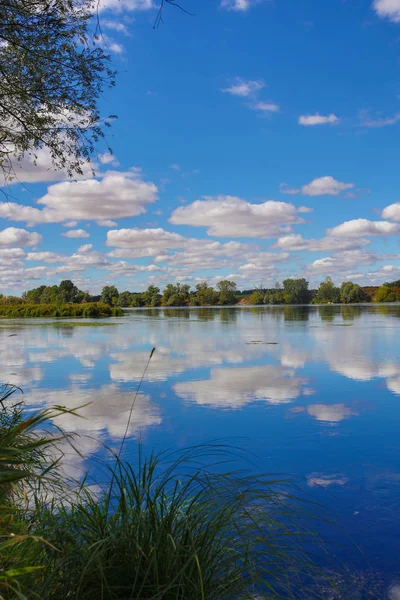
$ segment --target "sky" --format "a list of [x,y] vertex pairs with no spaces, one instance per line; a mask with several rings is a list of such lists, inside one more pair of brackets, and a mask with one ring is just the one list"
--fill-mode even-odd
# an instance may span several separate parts
[[161,25],[154,29],[158,0],[101,0],[100,17],[105,42],[118,72],[116,86],[101,97],[101,115],[117,114],[93,158],[96,177],[89,170],[79,180],[69,180],[64,172],[54,171],[46,149],[40,151],[37,167],[27,157],[16,168],[18,181],[6,189],[7,195],[0,202],[0,293],[13,294],[44,284],[52,285],[71,278],[80,288],[97,294],[104,285],[116,285],[119,290],[141,291],[152,283],[162,288],[170,281],[195,285],[206,280],[215,285],[220,279],[234,279],[239,289],[272,286],[288,277],[305,277],[314,288],[329,274],[336,284],[350,280],[367,286],[400,279],[400,0],[180,0],[182,9],[166,4]]

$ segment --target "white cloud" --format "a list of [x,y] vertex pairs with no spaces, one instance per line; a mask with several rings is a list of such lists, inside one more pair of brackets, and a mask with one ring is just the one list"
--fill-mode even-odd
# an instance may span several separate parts
[[355,187],[354,183],[346,183],[336,180],[330,176],[326,176],[315,179],[308,184],[304,185],[300,188],[290,188],[285,184],[281,184],[280,189],[281,193],[292,194],[302,194],[308,196],[337,195],[344,191]]
[[280,108],[279,105],[271,103],[267,103],[262,101],[254,103],[250,107],[254,110],[268,113],[269,112],[279,112]]
[[383,117],[373,118],[369,116],[368,112],[362,112],[360,116],[360,122],[361,126],[369,128],[377,128],[394,125],[400,121],[400,113],[396,113],[396,114],[390,117]]
[[261,80],[246,80],[237,76],[230,87],[223,89],[220,91],[236,96],[245,97],[249,97],[255,95],[259,91],[265,87],[265,83]]
[[63,236],[69,238],[85,238],[90,237],[90,234],[86,231],[82,229],[77,229],[75,230],[71,230],[61,234]]
[[0,247],[15,246],[23,247],[34,246],[38,244],[42,241],[42,236],[35,232],[29,232],[23,229],[19,229],[14,227],[10,227],[5,229],[0,232]]
[[332,114],[326,116],[320,115],[317,113],[314,115],[301,115],[298,120],[298,124],[305,126],[312,126],[328,124],[336,124],[339,122],[339,118],[336,115]]
[[108,10],[113,11],[118,13],[125,11],[142,11],[149,10],[155,7],[152,0],[101,0],[97,6],[99,11],[104,11]]
[[382,18],[386,18],[394,22],[399,23],[400,21],[400,0],[374,0],[372,6],[376,13]]
[[362,247],[370,244],[369,240],[361,238],[347,240],[340,237],[328,237],[320,239],[305,239],[299,234],[291,234],[286,236],[281,236],[272,247],[290,251],[301,251],[305,250],[310,251],[329,251],[350,250]]
[[[4,169],[0,174],[0,186],[12,183],[30,183],[65,180],[70,178],[66,170],[55,170],[49,148],[46,147],[36,150],[36,160],[32,155],[26,154],[19,160],[12,161],[11,166],[13,172],[5,180],[4,173]],[[83,173],[82,177],[76,174],[75,178],[88,177],[92,176],[92,169],[96,168],[96,163],[83,163],[82,167]]]
[[169,220],[173,224],[181,225],[204,226],[208,228],[207,233],[211,236],[226,237],[230,236],[234,237],[269,238],[291,230],[291,225],[304,222],[300,217],[297,209],[293,204],[269,200],[261,204],[252,204],[239,198],[231,196],[219,196],[217,197],[206,197],[202,200],[198,200],[187,206],[180,207],[173,212]]
[[167,249],[184,247],[186,241],[184,237],[176,233],[166,231],[161,228],[153,229],[139,229],[135,228],[129,229],[111,230],[107,232],[107,236],[106,245],[118,248],[126,252],[113,251],[109,256],[126,257],[132,258],[146,256],[154,256]]
[[180,165],[176,163],[174,163],[169,165],[169,168],[176,171],[180,171],[181,169]]
[[97,225],[104,227],[116,227],[117,225],[118,224],[114,221],[109,219],[102,219],[104,220],[100,220],[96,221]]
[[42,261],[46,263],[59,263],[64,261],[66,257],[60,254],[48,251],[41,252],[31,252],[27,253],[26,258],[29,261]]
[[248,11],[251,7],[257,5],[264,0],[221,0],[220,6],[225,9],[237,12],[244,12]]
[[[311,271],[317,273],[331,273],[337,271],[341,271],[345,269],[361,266],[367,266],[375,264],[378,260],[387,260],[389,256],[385,255],[380,256],[371,251],[357,250],[353,250],[351,251],[346,251],[335,254],[334,256],[322,258],[314,261],[308,268]],[[400,255],[389,255],[390,259],[400,259]]]
[[360,218],[348,221],[330,229],[327,232],[329,236],[344,237],[376,236],[384,236],[398,234],[400,231],[400,226],[396,224],[385,221],[368,221],[370,220]]
[[81,246],[80,246],[77,251],[78,254],[88,252],[92,250],[93,249],[93,245],[91,244],[85,244]]
[[28,224],[62,222],[68,220],[96,220],[115,219],[136,216],[145,212],[145,207],[157,199],[157,188],[153,183],[142,181],[136,172],[122,173],[112,171],[105,174],[102,179],[87,179],[79,181],[67,181],[50,186],[46,195],[38,200],[38,204],[44,205],[43,209],[6,202],[0,204],[0,216],[14,221],[24,221]]
[[113,154],[109,152],[106,152],[98,155],[98,158],[101,164],[110,164],[114,166],[119,166],[119,162]]
[[386,207],[385,207],[381,214],[382,218],[396,221],[400,221],[400,202],[399,202],[391,204]]

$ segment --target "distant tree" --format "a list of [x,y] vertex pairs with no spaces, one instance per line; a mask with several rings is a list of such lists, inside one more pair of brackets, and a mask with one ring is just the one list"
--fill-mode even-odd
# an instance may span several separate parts
[[334,286],[333,280],[329,277],[326,278],[320,285],[317,291],[317,293],[312,302],[317,304],[332,303],[339,303],[341,299],[340,289]]
[[76,285],[70,280],[63,280],[59,286],[59,292],[60,300],[65,303],[74,303],[76,302],[79,291]]
[[308,283],[304,278],[298,279],[290,279],[290,278],[283,281],[283,290],[284,300],[286,304],[305,304],[309,302],[309,298]]
[[264,304],[264,298],[265,294],[262,290],[255,289],[249,297],[249,303],[252,305],[260,305]]
[[369,302],[370,300],[369,296],[365,293],[359,285],[352,282],[343,282],[340,289],[340,298],[342,302],[346,304],[353,303],[360,303]]
[[213,288],[208,286],[208,285],[205,281],[204,283],[200,283],[196,285],[196,291],[195,295],[196,303],[201,306],[212,306],[217,304],[219,299],[219,295],[217,291]]
[[380,303],[391,302],[395,302],[400,301],[400,286],[391,284],[385,283],[377,289],[374,299],[375,301]]
[[184,306],[190,304],[190,285],[177,283],[176,285],[172,284],[168,284],[164,290],[163,295],[161,301],[163,306]]
[[102,302],[109,305],[110,306],[114,306],[117,304],[119,295],[118,289],[114,286],[105,286],[102,291],[101,298],[101,302]]
[[119,294],[117,305],[121,307],[127,307],[131,306],[132,300],[132,296],[131,292],[127,291],[124,291]]
[[219,298],[220,304],[225,305],[232,305],[236,303],[236,289],[237,287],[235,282],[227,280],[221,280],[217,285],[219,293]]
[[150,285],[147,289],[141,296],[142,305],[153,307],[160,306],[161,300],[160,288],[156,287],[157,286]]

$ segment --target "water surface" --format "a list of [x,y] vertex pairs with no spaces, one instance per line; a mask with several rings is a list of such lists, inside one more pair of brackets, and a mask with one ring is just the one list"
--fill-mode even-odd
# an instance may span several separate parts
[[95,457],[105,456],[104,442],[117,449],[125,430],[129,410],[152,348],[157,348],[144,377],[135,406],[123,456],[134,457],[139,437],[145,449],[178,448],[222,438],[241,445],[254,454],[260,471],[292,474],[302,487],[335,511],[340,529],[362,547],[363,556],[351,543],[341,551],[348,564],[382,574],[386,583],[398,576],[400,548],[400,330],[400,306],[165,309],[131,310],[121,319],[73,322],[48,320],[0,320],[0,348],[3,380],[22,387],[29,407],[60,405],[81,408],[83,418],[64,416],[62,426],[81,435],[80,443],[87,460],[72,456],[67,467],[74,476],[89,468],[95,473]]

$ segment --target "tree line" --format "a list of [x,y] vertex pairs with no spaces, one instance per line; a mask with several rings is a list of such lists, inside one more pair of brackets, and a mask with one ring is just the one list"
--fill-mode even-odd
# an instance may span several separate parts
[[21,297],[0,295],[0,304],[50,304],[54,305],[77,304],[100,302],[111,307],[166,307],[232,305],[239,304],[260,305],[316,304],[349,304],[369,302],[400,302],[400,281],[388,282],[378,287],[364,287],[352,282],[343,282],[340,287],[335,286],[331,277],[326,277],[316,289],[309,289],[309,283],[303,278],[289,278],[271,288],[260,287],[252,290],[239,291],[235,282],[228,280],[220,280],[215,289],[206,282],[196,284],[193,290],[189,284],[168,283],[163,290],[152,284],[143,292],[119,291],[116,286],[104,286],[100,295],[92,295],[86,291],[81,291],[71,280],[64,280],[59,285],[47,286],[43,285],[24,292]]

